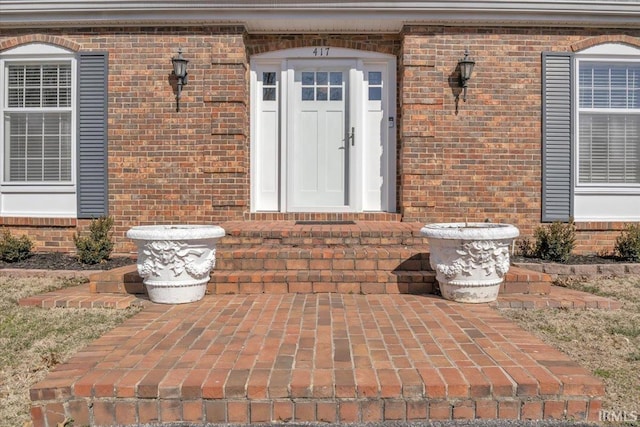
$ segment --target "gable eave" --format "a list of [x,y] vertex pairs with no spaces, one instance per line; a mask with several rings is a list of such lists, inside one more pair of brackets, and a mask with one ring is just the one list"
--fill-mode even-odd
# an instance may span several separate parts
[[635,0],[595,1],[507,0],[479,1],[450,0],[446,1],[397,1],[375,2],[358,0],[340,3],[336,2],[270,0],[238,1],[234,2],[217,0],[201,1],[180,1],[158,0],[148,2],[104,0],[91,1],[15,0],[0,0],[0,28],[38,27],[133,26],[172,26],[239,25],[254,33],[355,32],[399,32],[404,25],[450,25],[454,26],[479,25],[495,26],[608,27],[640,27],[640,2]]

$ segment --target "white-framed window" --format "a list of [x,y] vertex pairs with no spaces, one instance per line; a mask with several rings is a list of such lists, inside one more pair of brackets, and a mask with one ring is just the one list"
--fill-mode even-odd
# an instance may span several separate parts
[[640,59],[630,60],[600,58],[596,59],[578,60],[578,185],[619,186],[640,186]]
[[575,134],[573,155],[574,167],[574,216],[577,221],[640,221],[640,49],[628,45],[616,43],[605,43],[576,53],[574,63],[574,130]]
[[0,216],[33,216],[76,217],[75,159],[76,145],[76,73],[77,61],[74,53],[58,47],[37,43],[17,47],[0,53],[0,82],[3,94],[0,100]]
[[3,181],[11,183],[23,182],[28,183],[71,183],[72,147],[72,106],[71,65],[70,61],[33,63],[15,62],[5,62],[7,95],[6,103],[3,113],[5,125],[4,150],[4,168]]

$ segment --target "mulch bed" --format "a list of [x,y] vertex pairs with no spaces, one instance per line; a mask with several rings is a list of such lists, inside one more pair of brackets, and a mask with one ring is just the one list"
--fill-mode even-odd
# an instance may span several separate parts
[[136,263],[136,259],[129,257],[115,257],[97,264],[82,264],[75,256],[63,253],[53,252],[47,253],[35,253],[25,260],[17,262],[11,263],[0,261],[0,269],[9,269],[13,268],[24,269],[53,270],[108,270]]

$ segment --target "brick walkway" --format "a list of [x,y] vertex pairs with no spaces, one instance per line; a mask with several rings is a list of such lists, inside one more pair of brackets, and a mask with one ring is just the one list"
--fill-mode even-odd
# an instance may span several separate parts
[[[139,314],[91,344],[55,370],[31,390],[35,426],[54,426],[70,415],[78,424],[103,425],[185,421],[197,423],[212,422],[247,423],[278,421],[349,422],[361,421],[496,418],[525,419],[596,419],[604,389],[602,383],[565,356],[504,318],[491,306],[456,304],[434,296],[404,295],[292,294],[256,294],[252,295],[209,295],[197,303],[173,306],[150,304]],[[64,291],[68,302],[75,291],[77,298],[103,298],[101,294],[90,294],[85,287]],[[55,304],[39,303],[43,306],[69,305],[58,291]],[[554,288],[551,295],[566,290]],[[125,294],[112,298],[134,298]]]

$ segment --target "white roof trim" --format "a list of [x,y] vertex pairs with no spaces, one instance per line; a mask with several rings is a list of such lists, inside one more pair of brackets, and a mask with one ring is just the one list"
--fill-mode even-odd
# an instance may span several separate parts
[[444,25],[472,25],[541,26],[640,27],[640,2],[636,0],[589,0],[583,1],[561,0],[509,0],[479,1],[459,0],[437,1],[430,0],[414,1],[373,1],[353,0],[345,2],[310,0],[291,1],[287,0],[204,0],[196,1],[151,0],[146,2],[129,0],[70,0],[64,1],[42,0],[0,0],[0,28],[60,26],[143,26],[174,25],[183,26],[212,25],[242,25],[250,32],[399,32],[405,24]]

